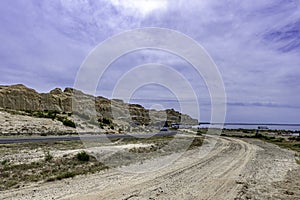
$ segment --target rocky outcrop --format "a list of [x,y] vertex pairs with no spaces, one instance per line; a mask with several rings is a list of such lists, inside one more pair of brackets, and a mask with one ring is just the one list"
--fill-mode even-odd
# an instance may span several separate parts
[[65,112],[72,112],[72,93],[62,92],[61,89],[57,88],[53,90],[48,93],[39,93],[32,89],[28,88],[24,85],[18,84],[19,85],[5,86],[0,86],[0,107],[7,109],[18,110],[29,110],[33,111],[52,110],[60,111]]
[[197,120],[191,118],[190,116],[182,114],[172,109],[170,109],[163,111],[149,110],[138,104],[129,104],[125,103],[121,100],[116,99],[110,100],[101,96],[95,97],[71,88],[66,88],[63,92],[60,88],[56,88],[47,93],[39,93],[33,89],[28,88],[24,85],[18,84],[19,85],[5,86],[0,86],[0,107],[5,109],[31,111],[39,111],[50,110],[67,113],[72,113],[89,120],[93,119],[94,122],[102,118],[106,118],[118,121],[123,121],[127,123],[133,123],[136,125],[142,125],[146,126],[151,125],[157,125],[161,122],[173,123],[174,122],[186,124],[197,124]]

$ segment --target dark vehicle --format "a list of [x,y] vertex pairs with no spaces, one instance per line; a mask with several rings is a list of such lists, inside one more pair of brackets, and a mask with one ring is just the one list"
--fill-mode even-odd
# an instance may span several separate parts
[[168,131],[168,128],[167,127],[163,127],[159,130],[162,131]]

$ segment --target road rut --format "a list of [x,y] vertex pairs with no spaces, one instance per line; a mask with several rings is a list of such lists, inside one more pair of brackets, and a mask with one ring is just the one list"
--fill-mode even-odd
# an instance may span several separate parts
[[[278,199],[285,197],[284,191],[279,190],[274,182],[285,180],[287,172],[300,168],[294,161],[293,152],[282,149],[274,145],[255,140],[244,141],[239,139],[211,136],[206,138],[206,143],[200,148],[187,151],[178,159],[174,162],[159,170],[140,173],[127,172],[121,168],[107,171],[96,174],[76,177],[72,179],[51,183],[47,183],[18,190],[5,192],[2,199],[94,199],[121,199],[125,200],[148,199],[247,199],[266,199],[274,197]],[[127,167],[127,169],[134,169],[134,167],[145,168],[152,163],[158,162],[163,162],[164,158],[159,158]],[[297,198],[297,192],[292,195]]]

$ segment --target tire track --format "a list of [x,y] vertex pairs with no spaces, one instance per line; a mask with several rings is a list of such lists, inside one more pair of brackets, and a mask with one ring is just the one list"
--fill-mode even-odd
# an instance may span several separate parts
[[[299,167],[295,162],[294,153],[290,151],[282,149],[274,145],[257,140],[249,140],[243,141],[239,139],[213,136],[209,136],[206,141],[209,142],[198,149],[186,151],[183,156],[170,165],[165,167],[158,171],[145,173],[141,174],[125,172],[121,170],[111,170],[91,175],[75,177],[76,178],[50,183],[45,183],[31,187],[8,191],[1,194],[4,199],[29,199],[81,199],[85,200],[94,199],[123,199],[131,200],[144,199],[151,200],[180,199],[184,200],[197,199],[197,200],[206,199],[297,199],[298,192],[289,188],[283,190],[281,184],[291,180],[291,177],[285,180],[285,176],[288,171]],[[161,161],[162,157],[160,157],[136,166],[144,167],[153,162]]]
[[[176,195],[181,187],[186,189],[180,193],[185,195],[181,197],[184,198],[191,196],[186,194],[190,189],[192,194],[196,190],[196,194],[194,194],[193,198],[198,197],[198,199],[204,197],[204,199],[213,198],[217,195],[217,196],[224,190],[229,190],[232,194],[229,196],[236,196],[238,184],[235,183],[238,173],[248,161],[253,154],[253,148],[249,148],[250,145],[239,140],[211,137],[211,139],[219,141],[214,149],[205,157],[200,159],[176,168],[176,166],[169,171],[157,176],[154,176],[149,179],[145,178],[139,181],[136,181],[131,184],[121,187],[116,190],[104,191],[98,192],[94,194],[86,196],[85,199],[97,199],[101,198],[106,199],[154,199],[159,197],[159,199],[170,199],[170,194]],[[186,184],[191,187],[188,191],[184,186]],[[191,184],[189,180],[194,180],[196,184]],[[223,181],[217,177],[222,177]],[[202,188],[197,187],[197,184],[202,187]],[[229,184],[232,188],[228,188]],[[233,181],[234,186],[231,185]],[[80,199],[84,198],[82,195]],[[224,168],[227,164],[228,166]]]

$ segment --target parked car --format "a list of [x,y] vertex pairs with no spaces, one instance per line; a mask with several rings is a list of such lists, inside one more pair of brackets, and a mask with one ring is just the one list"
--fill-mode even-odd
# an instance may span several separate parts
[[168,131],[168,128],[167,127],[163,127],[159,130],[162,131]]

